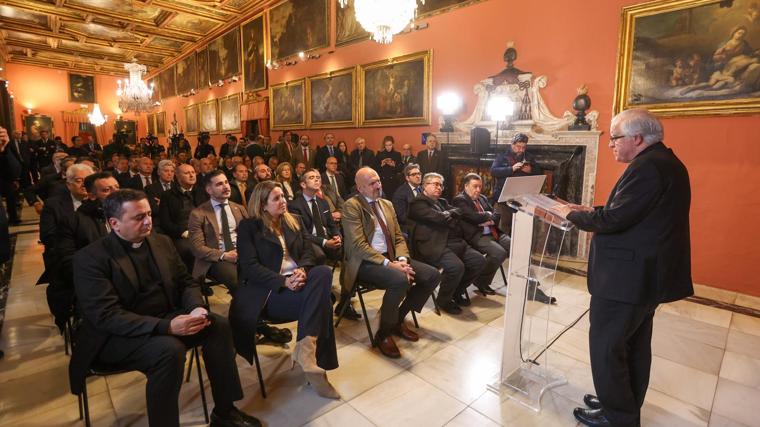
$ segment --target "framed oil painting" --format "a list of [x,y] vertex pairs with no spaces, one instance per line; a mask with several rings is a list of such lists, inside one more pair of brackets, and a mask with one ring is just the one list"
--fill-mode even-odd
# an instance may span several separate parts
[[447,12],[455,9],[483,1],[485,0],[426,0],[424,4],[418,4],[417,11],[417,19],[423,18]]
[[226,133],[239,132],[241,128],[240,101],[240,94],[234,94],[223,98],[219,99],[219,111],[220,133]]
[[162,112],[158,112],[155,114],[156,120],[156,136],[166,136],[166,112],[164,111]]
[[304,79],[298,80],[270,86],[270,98],[269,96],[271,127],[274,130],[279,130],[303,128],[305,125]]
[[94,76],[70,73],[68,74],[69,80],[69,102],[86,103],[96,103]]
[[175,80],[174,66],[173,66],[163,71],[158,75],[161,97],[163,99],[176,96],[177,94]]
[[187,135],[197,135],[199,132],[199,104],[195,104],[184,107],[185,128],[183,132]]
[[244,91],[251,92],[266,89],[267,85],[267,70],[265,62],[266,53],[265,48],[266,44],[264,26],[264,15],[261,14],[241,26],[241,39]]
[[237,27],[209,43],[208,48],[208,61],[209,75],[211,82],[216,82],[227,79],[240,74],[240,37],[239,28]]
[[275,6],[268,10],[269,18],[271,60],[275,61],[295,55],[302,51],[306,52],[329,45],[329,15],[328,0],[288,0]]
[[178,95],[186,95],[198,88],[196,70],[197,72],[196,60],[196,56],[192,54],[175,63],[175,75],[176,91]]
[[127,144],[134,145],[137,141],[137,125],[136,121],[132,120],[116,120],[114,125],[116,133],[122,133],[127,135]]
[[355,100],[356,86],[355,81],[356,67],[349,68],[306,78],[306,87],[307,127],[314,128],[354,127],[356,123],[356,116]]
[[359,99],[360,103],[359,114],[359,125],[368,127],[377,126],[400,125],[430,125],[431,73],[431,50],[416,53],[360,66],[359,71]]
[[756,0],[719,1],[715,0],[669,1],[652,2],[623,8],[619,58],[617,69],[614,108],[616,113],[629,108],[646,108],[661,116],[722,115],[757,113],[760,109],[760,13]]
[[47,130],[51,139],[54,136],[53,121],[51,117],[44,115],[34,114],[36,115],[29,115],[23,116],[24,129],[30,140],[34,140],[39,139],[39,133],[43,130]]
[[151,113],[146,115],[147,123],[147,134],[155,136],[156,134],[156,113]]
[[217,100],[213,99],[200,104],[199,105],[200,132],[218,133],[219,126],[218,125]]
[[361,40],[370,40],[370,33],[365,30],[357,21],[355,15],[354,0],[348,0],[346,7],[341,7],[338,0],[335,0],[336,16],[336,46],[340,46]]
[[197,77],[198,89],[207,89],[210,85],[210,81],[208,65],[208,47],[196,52]]

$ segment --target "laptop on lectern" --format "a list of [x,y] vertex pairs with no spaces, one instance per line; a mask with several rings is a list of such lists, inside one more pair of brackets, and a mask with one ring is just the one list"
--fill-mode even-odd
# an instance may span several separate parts
[[547,176],[542,174],[540,175],[514,177],[508,177],[505,182],[498,200],[498,202],[505,202],[518,196],[529,194],[539,194],[543,186]]

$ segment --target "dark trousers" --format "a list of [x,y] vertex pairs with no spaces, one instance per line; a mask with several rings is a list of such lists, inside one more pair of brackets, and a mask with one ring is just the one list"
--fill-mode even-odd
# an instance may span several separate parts
[[386,335],[401,322],[412,309],[419,312],[440,281],[440,275],[434,267],[418,261],[409,259],[409,262],[415,273],[413,287],[409,282],[405,274],[390,267],[363,261],[358,270],[357,280],[370,284],[385,291],[380,311],[380,328],[378,333],[381,337]]
[[447,303],[453,299],[454,295],[461,294],[483,270],[486,264],[484,256],[462,241],[461,243],[451,244],[444,249],[440,258],[431,262],[432,265],[442,269],[441,278],[441,282],[438,295],[439,300]]
[[483,269],[475,279],[473,284],[478,287],[490,286],[496,273],[507,257],[508,256],[510,241],[506,235],[500,234],[498,240],[495,240],[492,235],[481,235],[474,243],[474,249],[485,255],[485,265]]
[[343,259],[343,253],[342,248],[336,250],[323,247],[313,242],[310,242],[315,256],[315,260],[317,265],[321,265],[325,264],[328,259],[331,261],[337,261]]
[[207,276],[211,278],[215,281],[219,282],[225,285],[229,291],[233,291],[238,286],[238,280],[237,265],[238,264],[224,261],[212,263],[212,264],[207,272]]
[[271,293],[267,303],[263,317],[276,321],[298,321],[297,341],[310,335],[317,338],[316,351],[317,365],[323,369],[328,370],[336,369],[338,365],[336,343],[332,320],[332,302],[330,296],[332,281],[332,270],[328,267],[323,265],[314,267],[309,270],[306,284],[300,291],[296,292],[286,289]]
[[12,183],[8,181],[0,181],[0,194],[5,198],[6,202],[7,214],[8,220],[11,224],[20,220],[18,212],[18,191],[14,188]]
[[138,370],[147,376],[146,396],[148,417],[150,426],[179,427],[179,408],[178,401],[187,350],[198,345],[202,345],[202,353],[211,387],[215,405],[221,409],[244,397],[235,360],[236,355],[229,325],[227,319],[209,311],[210,325],[195,335],[187,336],[156,335],[136,337],[111,336],[106,343],[99,354],[96,363],[119,369]]
[[640,418],[640,409],[643,404],[650,377],[652,328],[654,315],[657,304],[632,305],[592,296],[590,307],[590,321],[589,340],[592,375],[597,395],[603,407],[604,413],[614,427],[636,426]]
[[187,269],[188,272],[192,272],[193,270],[195,259],[194,255],[192,251],[192,246],[189,240],[190,239],[181,238],[177,239],[172,239],[175,247]]

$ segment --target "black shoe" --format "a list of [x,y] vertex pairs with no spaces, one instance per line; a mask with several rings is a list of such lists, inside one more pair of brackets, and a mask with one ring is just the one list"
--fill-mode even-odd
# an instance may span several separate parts
[[495,295],[496,291],[486,284],[485,286],[477,286],[479,292],[485,296],[490,295]]
[[343,318],[349,320],[360,320],[362,317],[354,308],[348,299],[347,300],[343,300],[336,306],[335,310],[335,314],[339,316],[344,305],[347,304],[349,305],[345,308]]
[[591,394],[587,394],[583,396],[583,401],[586,406],[591,409],[600,409],[603,407],[602,406],[597,396]]
[[437,300],[439,308],[447,313],[455,315],[461,314],[462,310],[453,300],[447,301],[443,301],[439,299]]
[[574,417],[582,424],[586,426],[593,427],[606,427],[612,425],[600,409],[575,408],[573,412]]
[[289,343],[292,339],[292,334],[290,330],[286,328],[277,328],[266,323],[262,323],[257,325],[256,332],[262,334],[265,339],[261,341],[268,340],[272,342],[280,344],[284,344]]
[[555,297],[550,297],[543,292],[538,286],[540,286],[540,282],[531,280],[528,287],[528,300],[533,301],[540,302],[546,304],[556,304],[557,300]]
[[261,427],[262,423],[256,418],[246,414],[234,407],[227,414],[221,415],[214,409],[211,414],[209,427]]
[[463,295],[465,294],[461,294],[459,295],[455,295],[453,299],[456,304],[460,306],[470,306],[471,302]]

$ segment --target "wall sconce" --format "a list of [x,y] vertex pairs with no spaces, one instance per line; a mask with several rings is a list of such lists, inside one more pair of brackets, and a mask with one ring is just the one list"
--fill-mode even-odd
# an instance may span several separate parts
[[440,129],[441,132],[454,132],[453,119],[454,115],[458,113],[462,106],[462,98],[453,92],[445,92],[438,96],[437,101],[437,107],[442,113],[444,118],[444,122]]

